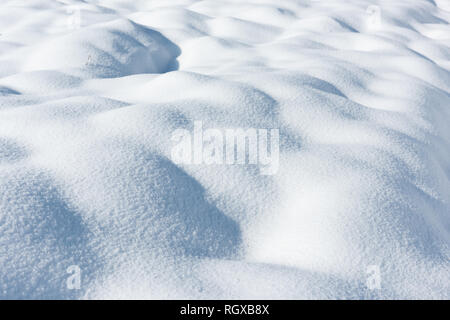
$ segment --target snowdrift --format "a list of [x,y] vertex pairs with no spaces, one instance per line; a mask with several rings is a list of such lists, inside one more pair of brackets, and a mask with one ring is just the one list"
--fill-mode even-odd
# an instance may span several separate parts
[[[450,298],[450,47],[450,7],[446,0],[348,1],[283,0],[245,1],[147,1],[101,0],[95,1],[5,0],[0,3],[0,298],[102,299],[106,298],[277,299],[375,299]],[[182,165],[171,161],[171,133],[178,128],[190,130],[196,120],[211,128],[278,128],[280,133],[279,171],[273,175],[261,175],[253,165]],[[82,286],[74,291],[66,286],[71,266],[79,266]],[[379,272],[378,287],[368,285],[374,269]]]

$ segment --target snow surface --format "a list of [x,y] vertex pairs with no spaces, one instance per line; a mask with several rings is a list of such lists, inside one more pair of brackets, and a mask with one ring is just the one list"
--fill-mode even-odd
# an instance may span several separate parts
[[[132,0],[0,0],[0,298],[172,298],[367,299],[390,298],[450,298],[450,2],[446,0],[345,1],[329,0]],[[171,160],[171,133],[178,128],[190,128],[197,119],[210,128],[280,128],[280,166],[276,175],[262,176],[254,166],[208,165],[175,165]],[[79,265],[82,278],[80,291],[66,288],[68,266]],[[380,269],[380,289],[367,288],[370,265]]]

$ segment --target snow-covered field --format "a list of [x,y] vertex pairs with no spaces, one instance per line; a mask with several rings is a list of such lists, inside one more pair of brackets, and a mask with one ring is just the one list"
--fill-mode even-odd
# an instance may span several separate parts
[[[450,0],[203,0],[0,0],[0,298],[74,298],[309,299],[450,298]],[[279,130],[278,171],[263,175],[256,164],[190,164],[173,161],[173,132],[182,129],[192,132],[195,122],[201,122],[204,129],[247,128]]]

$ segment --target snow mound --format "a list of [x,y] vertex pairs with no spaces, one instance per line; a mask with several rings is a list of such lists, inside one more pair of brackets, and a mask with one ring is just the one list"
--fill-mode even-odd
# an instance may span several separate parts
[[[5,0],[0,3],[0,298],[102,299],[106,298],[237,299],[375,299],[450,298],[450,62],[449,34],[450,8],[445,0],[387,1],[373,5],[373,1],[211,0],[144,1],[110,0]],[[172,134],[177,128],[192,131],[196,121],[202,121],[205,129],[244,128],[279,129],[279,170],[273,175],[261,175],[256,165],[180,165],[171,160]],[[72,290],[66,282],[77,267],[81,273],[80,289]]]

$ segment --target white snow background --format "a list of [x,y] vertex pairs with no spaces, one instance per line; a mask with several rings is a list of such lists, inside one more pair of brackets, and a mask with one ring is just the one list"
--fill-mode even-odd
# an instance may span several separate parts
[[[148,298],[153,299],[309,299],[450,298],[450,0],[207,0],[203,1],[185,0],[0,0],[0,298],[63,299]],[[197,119],[209,128],[280,128],[280,166],[276,175],[261,175],[252,165],[179,165],[171,162],[171,133],[178,128],[190,128]],[[67,288],[68,268],[74,264],[81,268],[81,289]],[[367,287],[372,265],[379,269],[379,288]]]

